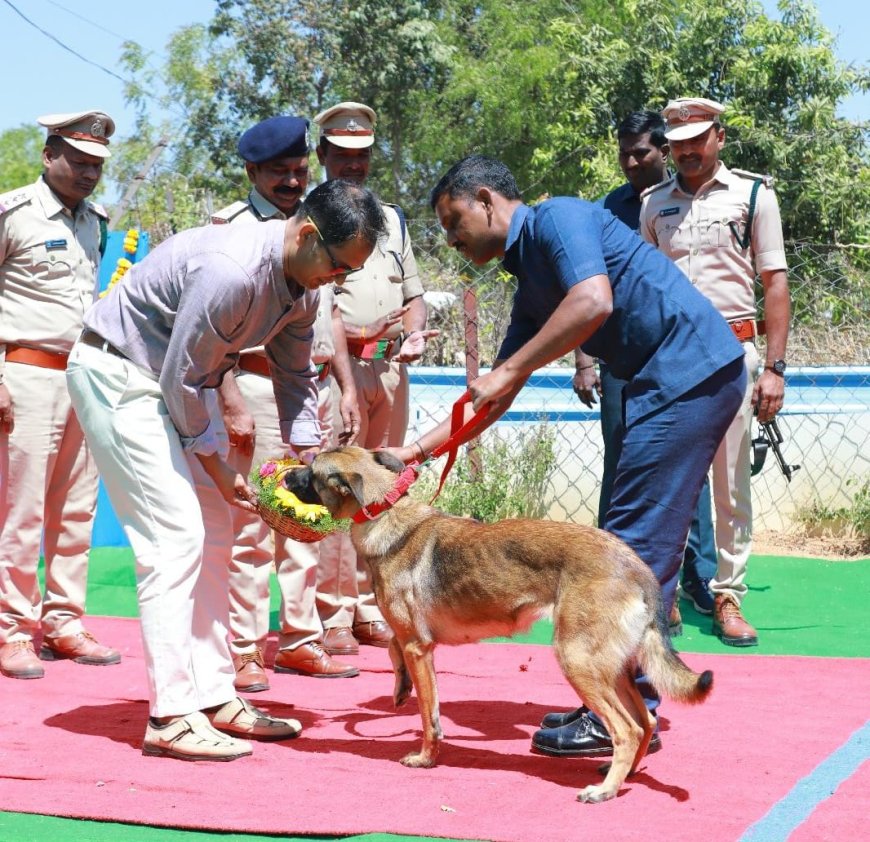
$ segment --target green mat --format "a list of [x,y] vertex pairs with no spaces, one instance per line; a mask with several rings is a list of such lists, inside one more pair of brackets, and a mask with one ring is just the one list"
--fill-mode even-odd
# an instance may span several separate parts
[[[710,632],[710,618],[699,615],[686,600],[680,602],[685,634],[674,641],[678,649],[686,652],[746,655],[796,655],[826,657],[870,657],[870,624],[867,620],[866,594],[870,593],[870,557],[849,562],[795,557],[753,556],[747,579],[749,591],[743,606],[746,617],[759,631],[760,646],[741,650],[725,646]],[[339,838],[347,842],[419,842],[420,838],[382,834],[369,834],[347,837],[297,837],[195,832],[124,824],[89,822],[38,815],[0,812],[0,842],[165,842],[266,842],[279,839],[289,842],[318,842]],[[96,548],[91,553],[87,607],[89,614],[131,617],[137,616],[134,563],[131,551],[126,548]],[[548,644],[552,637],[552,624],[541,620],[526,634],[512,638],[513,642]],[[277,628],[278,593],[273,575],[272,590],[272,628]]]

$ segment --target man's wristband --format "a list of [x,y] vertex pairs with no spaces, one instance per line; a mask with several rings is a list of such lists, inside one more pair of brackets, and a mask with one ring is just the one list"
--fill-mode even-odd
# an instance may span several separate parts
[[576,369],[578,372],[581,371],[588,369],[594,368],[595,364],[591,364],[577,367]]

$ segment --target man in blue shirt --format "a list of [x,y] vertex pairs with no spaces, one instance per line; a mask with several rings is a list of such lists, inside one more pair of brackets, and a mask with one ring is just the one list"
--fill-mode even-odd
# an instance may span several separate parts
[[[637,111],[629,114],[618,126],[619,164],[628,181],[605,196],[602,205],[634,231],[638,231],[641,206],[641,194],[648,188],[660,183],[669,177],[667,166],[669,152],[664,119],[656,111]],[[575,355],[577,369],[573,381],[574,390],[582,402],[591,408],[595,402],[595,393],[599,396],[604,455],[597,523],[603,523],[609,506],[613,482],[620,455],[624,432],[623,411],[623,389],[627,383],[613,375],[607,365],[601,361],[597,374],[593,359],[578,349]],[[709,482],[705,480],[689,533],[682,569],[682,593],[684,598],[690,599],[700,613],[710,615],[713,609],[713,597],[707,586],[717,570],[717,556],[713,533]],[[669,620],[672,636],[682,634],[681,616],[675,601]]]
[[[576,198],[556,197],[531,208],[523,203],[513,175],[501,162],[475,154],[454,165],[432,191],[431,202],[450,245],[478,266],[498,257],[518,281],[509,327],[492,371],[469,384],[474,410],[492,404],[484,426],[492,424],[507,410],[531,373],[581,346],[584,352],[607,362],[616,377],[629,381],[625,389],[625,437],[604,528],[627,542],[657,575],[668,611],[673,603],[686,537],[700,490],[718,444],[741,403],[745,385],[742,349],[728,326],[708,300],[694,289],[680,270],[602,207]],[[583,708],[558,718],[561,727],[539,729],[533,738],[533,747],[549,755],[594,756],[612,753],[612,744],[604,728]],[[407,461],[430,451],[449,436],[449,418],[410,445],[393,452]],[[647,683],[637,682],[652,711],[659,701]]]

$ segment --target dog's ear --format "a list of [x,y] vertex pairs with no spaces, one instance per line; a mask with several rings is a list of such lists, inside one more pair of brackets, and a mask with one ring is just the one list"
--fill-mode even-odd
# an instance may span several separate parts
[[337,472],[329,475],[327,482],[328,486],[339,494],[344,497],[352,496],[361,508],[365,505],[363,497],[363,483],[362,476],[358,473],[341,474]]
[[381,450],[374,452],[373,456],[376,463],[383,466],[399,475],[405,468],[405,464],[399,459],[387,451]]

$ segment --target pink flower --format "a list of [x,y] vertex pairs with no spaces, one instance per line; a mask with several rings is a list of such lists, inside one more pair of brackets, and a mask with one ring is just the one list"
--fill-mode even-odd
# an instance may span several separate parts
[[276,472],[277,468],[276,464],[273,462],[267,462],[262,464],[259,470],[259,477],[264,478],[273,474]]

